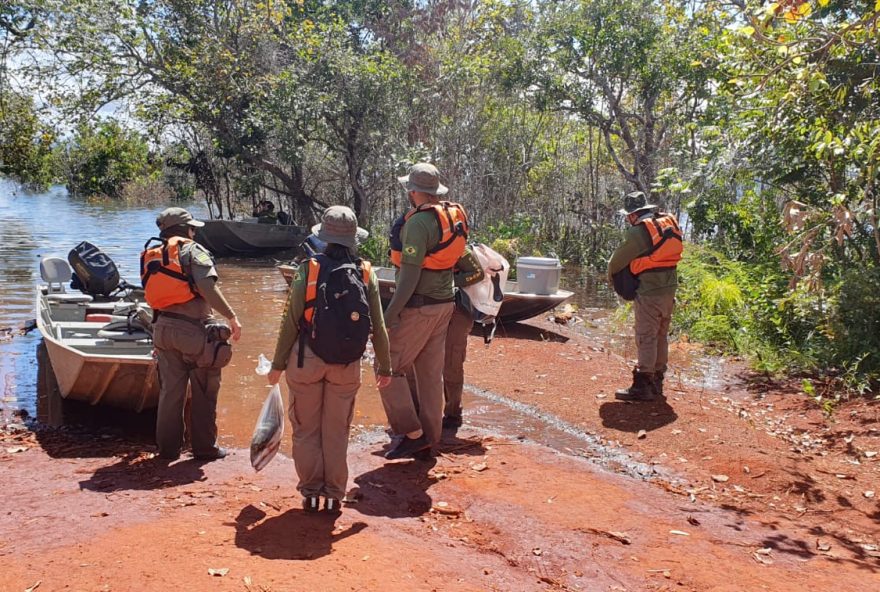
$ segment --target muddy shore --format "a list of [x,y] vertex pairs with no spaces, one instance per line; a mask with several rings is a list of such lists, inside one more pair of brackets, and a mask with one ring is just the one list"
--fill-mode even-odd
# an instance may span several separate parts
[[[692,386],[686,373],[675,371],[668,381],[668,403],[636,405],[614,401],[612,391],[629,379],[628,361],[572,327],[538,319],[500,331],[491,347],[472,335],[466,372],[469,391],[464,428],[445,436],[442,455],[432,462],[386,462],[378,455],[387,439],[379,427],[356,428],[350,454],[352,499],[339,517],[305,514],[300,510],[292,462],[280,455],[259,475],[250,468],[247,450],[237,449],[225,460],[204,464],[185,458],[168,466],[151,457],[150,448],[110,430],[102,434],[11,423],[0,434],[0,478],[4,484],[0,526],[0,590],[494,590],[689,590],[700,591],[833,589],[859,591],[880,589],[880,402],[863,400],[842,405],[830,420],[795,388],[746,373],[732,363],[711,388]],[[673,369],[683,368],[693,346],[683,342],[674,346]],[[361,396],[376,396],[366,387]]]

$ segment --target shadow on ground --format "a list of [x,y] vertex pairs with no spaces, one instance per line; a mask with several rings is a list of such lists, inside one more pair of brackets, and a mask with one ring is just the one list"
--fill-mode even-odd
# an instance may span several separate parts
[[235,545],[263,558],[275,560],[313,560],[330,554],[334,543],[360,532],[368,526],[362,522],[355,522],[343,530],[337,532],[335,523],[338,515],[324,512],[308,513],[300,509],[291,509],[277,516],[266,518],[266,513],[252,505],[248,505],[241,510],[233,523],[226,523],[235,527]]
[[142,452],[130,452],[118,459],[116,463],[98,468],[89,479],[80,482],[80,489],[103,492],[130,490],[150,490],[167,488],[206,480],[202,466],[204,462],[190,459],[170,463],[166,460],[146,457]]
[[678,416],[666,400],[659,400],[654,402],[645,402],[633,403],[621,401],[607,402],[600,406],[599,413],[603,426],[607,428],[625,432],[637,433],[642,430],[649,432],[673,423],[677,420]]

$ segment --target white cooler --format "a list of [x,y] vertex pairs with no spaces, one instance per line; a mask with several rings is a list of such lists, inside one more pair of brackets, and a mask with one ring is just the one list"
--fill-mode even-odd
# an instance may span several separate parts
[[557,258],[535,257],[520,257],[516,261],[518,292],[542,295],[551,295],[557,293],[562,268]]

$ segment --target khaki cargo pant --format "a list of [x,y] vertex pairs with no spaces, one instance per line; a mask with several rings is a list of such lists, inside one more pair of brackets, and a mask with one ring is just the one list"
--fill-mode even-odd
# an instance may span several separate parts
[[198,368],[195,363],[205,346],[206,340],[204,328],[195,323],[160,316],[154,326],[153,342],[157,354],[160,389],[157,417],[156,437],[159,453],[164,456],[173,456],[179,453],[183,444],[184,432],[184,411],[187,395],[187,383],[191,388],[192,399],[191,420],[192,452],[196,455],[209,455],[217,450],[216,406],[221,382],[221,369]]
[[638,360],[637,371],[646,372],[666,371],[668,360],[668,337],[670,324],[674,306],[674,294],[657,296],[651,295],[637,295],[633,303],[635,318],[635,336]]
[[443,380],[445,400],[444,416],[457,417],[462,416],[462,395],[464,379],[464,364],[466,360],[468,337],[473,327],[473,318],[469,312],[455,306],[447,330],[445,346],[445,358],[443,374]]
[[348,364],[328,364],[314,354],[309,347],[305,346],[303,368],[297,368],[299,347],[298,343],[293,349],[288,362],[286,377],[290,395],[289,415],[293,429],[293,457],[299,481],[297,488],[304,496],[320,495],[341,500],[345,496],[348,478],[347,451],[350,427],[353,418],[355,398],[361,383],[361,368],[359,360]]
[[[454,305],[450,302],[414,308],[406,308],[401,312],[399,325],[388,329],[390,344],[392,369],[395,373],[388,387],[379,390],[392,432],[399,435],[410,433],[421,429],[430,443],[435,446],[440,440],[442,431],[443,399],[443,374],[446,336]],[[414,370],[417,388],[418,411],[405,375],[410,368]]]

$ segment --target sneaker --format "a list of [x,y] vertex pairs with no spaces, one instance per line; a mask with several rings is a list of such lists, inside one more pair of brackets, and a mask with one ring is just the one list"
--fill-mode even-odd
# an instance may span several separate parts
[[399,443],[385,454],[386,459],[392,460],[409,457],[418,452],[430,448],[430,444],[424,435],[414,439],[406,437]]
[[451,416],[444,416],[442,420],[442,429],[453,429],[461,427],[463,424],[463,418],[459,415],[455,416],[449,415]]
[[320,507],[320,500],[319,496],[305,496],[303,499],[302,505],[305,512],[311,513],[315,513],[319,511]]
[[340,500],[333,498],[329,497],[325,499],[324,510],[329,513],[340,513],[342,509]]
[[206,453],[199,454],[193,453],[193,458],[197,460],[202,460],[209,461],[221,459],[226,457],[228,453],[227,449],[220,447],[218,447],[213,451]]

